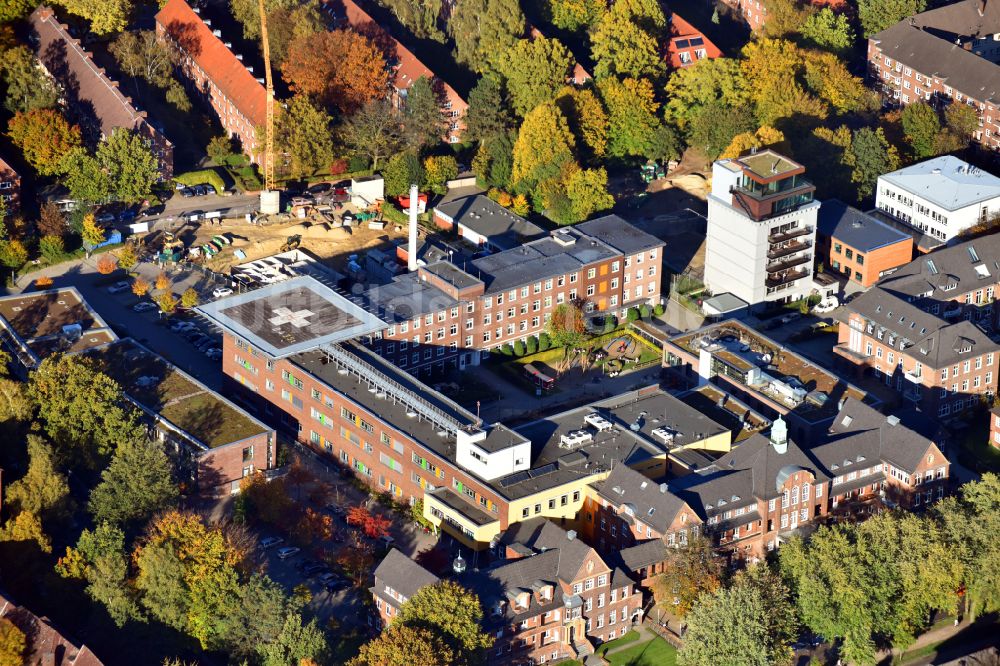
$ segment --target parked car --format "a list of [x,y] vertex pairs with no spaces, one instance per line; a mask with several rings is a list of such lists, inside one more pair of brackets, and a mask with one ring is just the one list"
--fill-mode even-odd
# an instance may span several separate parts
[[331,183],[318,183],[309,187],[307,191],[311,194],[316,195],[322,194],[328,192],[331,188]]
[[203,350],[203,352],[205,355],[210,357],[220,353],[221,356],[221,350],[217,347],[211,346]]
[[95,217],[95,221],[100,224],[108,224],[114,222],[116,218],[114,214],[109,212],[105,212],[100,214]]
[[303,573],[309,576],[319,574],[328,575],[332,575],[329,570],[328,566],[322,563],[314,562],[303,569]]
[[116,294],[124,292],[129,290],[130,286],[129,282],[124,280],[115,283],[107,288],[108,293],[112,294]]
[[136,304],[132,309],[136,312],[140,313],[149,311],[156,310],[158,306],[150,301],[144,301]]
[[326,505],[326,509],[335,515],[343,515],[345,512],[344,508],[334,503],[330,503]]
[[223,287],[214,289],[212,293],[214,298],[222,298],[233,294],[234,293],[232,289],[227,287]]
[[175,321],[171,326],[171,330],[180,333],[190,331],[197,330],[197,326],[191,322],[183,321]]
[[195,193],[192,188],[184,187],[179,190],[183,198],[189,198],[195,196]]
[[195,327],[184,333],[185,339],[192,343],[197,338],[205,337],[205,334],[199,328]]
[[270,537],[266,537],[260,541],[260,547],[264,549],[268,549],[284,542],[284,538],[276,536],[272,536]]
[[118,217],[119,222],[126,223],[131,223],[136,217],[136,212],[133,210],[124,210]]
[[331,582],[338,579],[338,576],[332,572],[328,571],[319,576],[320,582],[324,584]]
[[792,312],[787,314],[780,318],[780,322],[782,325],[786,325],[801,318],[802,314],[799,312]]
[[194,195],[197,196],[204,196],[207,192],[203,185],[196,185],[191,188]]
[[349,588],[349,585],[347,581],[340,579],[329,582],[325,584],[325,589],[330,593],[335,593]]
[[290,546],[281,548],[277,552],[278,558],[283,560],[292,557],[300,552],[300,548]]
[[198,341],[194,345],[199,351],[203,351],[216,343],[211,337],[206,336],[204,339]]

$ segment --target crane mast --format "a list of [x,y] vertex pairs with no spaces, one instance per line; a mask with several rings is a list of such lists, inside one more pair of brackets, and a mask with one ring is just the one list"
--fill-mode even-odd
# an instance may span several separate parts
[[266,89],[266,107],[265,144],[263,156],[263,172],[264,188],[261,194],[261,213],[277,213],[279,206],[277,193],[274,189],[274,91],[271,65],[266,12],[264,0],[258,0]]

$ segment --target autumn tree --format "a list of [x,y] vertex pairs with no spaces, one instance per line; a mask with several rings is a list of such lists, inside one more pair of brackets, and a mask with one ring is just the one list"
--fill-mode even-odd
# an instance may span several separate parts
[[525,19],[518,0],[456,0],[447,25],[450,34],[455,43],[455,56],[458,61],[481,74],[497,70],[501,58],[525,32]]
[[355,543],[352,548],[344,548],[335,556],[334,563],[341,568],[356,588],[363,588],[368,582],[372,569],[376,563],[370,545],[363,543]]
[[300,1],[297,5],[289,8],[278,8],[268,12],[269,44],[273,63],[285,63],[290,45],[296,40],[309,35],[326,31],[326,19],[321,10],[322,6],[314,3]]
[[548,211],[551,218],[558,224],[571,224],[585,220],[596,212],[610,209],[614,204],[614,198],[607,192],[607,174],[605,168],[582,169],[573,162],[566,166],[558,179],[551,179],[542,183],[540,190],[543,205]]
[[386,99],[377,99],[367,103],[347,118],[340,128],[341,139],[348,147],[358,154],[366,156],[371,160],[372,168],[377,170],[382,159],[396,152],[401,144],[400,129],[400,119],[391,104]]
[[164,291],[156,296],[154,300],[161,312],[167,315],[171,315],[175,311],[179,304],[179,301],[171,291]]
[[46,533],[38,516],[28,511],[21,511],[9,519],[0,529],[0,542],[35,542],[39,550],[45,553],[51,553],[52,549],[51,539]]
[[761,35],[770,38],[782,38],[799,32],[803,24],[811,14],[810,8],[803,7],[797,0],[764,0],[764,4],[767,20],[761,28]]
[[100,483],[91,491],[88,507],[97,523],[106,522],[120,525],[147,518],[157,511],[175,504],[179,494],[173,475],[173,465],[160,443],[146,439],[122,443],[114,454],[108,467],[102,472]]
[[742,109],[749,101],[749,87],[738,60],[730,58],[701,59],[692,66],[683,68],[671,74],[664,92],[667,101],[664,110],[666,119],[683,131],[687,131],[689,126],[709,107],[729,109]]
[[659,6],[646,0],[634,0],[630,2],[615,2],[594,27],[591,37],[591,54],[595,64],[594,75],[599,79],[610,76],[637,77],[662,75],[664,68],[664,62],[660,50],[659,33],[667,23]]
[[514,44],[500,61],[498,69],[505,79],[513,110],[522,117],[541,103],[551,100],[555,94],[565,83],[573,64],[573,59],[567,48],[556,39],[537,37],[533,39],[521,39]]
[[513,148],[513,161],[511,181],[517,192],[532,192],[539,183],[548,178],[558,177],[564,165],[573,160],[573,148],[575,143],[565,118],[553,102],[547,102],[540,105],[526,115]]
[[824,7],[818,11],[813,13],[802,23],[801,34],[804,41],[807,45],[833,52],[839,55],[845,54],[854,43],[855,35],[846,14],[842,12],[835,12],[829,7]]
[[745,132],[734,136],[733,140],[720,156],[721,159],[734,159],[753,149],[773,146],[784,141],[784,135],[781,131],[769,126],[759,127],[755,132]]
[[70,493],[67,477],[57,468],[55,453],[52,446],[37,434],[28,434],[27,447],[29,463],[27,471],[24,476],[10,484],[5,490],[5,501],[16,511],[25,511],[43,519],[63,517],[69,514]]
[[547,18],[552,24],[561,29],[573,32],[587,28],[598,22],[607,11],[607,4],[602,0],[544,0],[543,9]]
[[566,119],[578,147],[585,151],[585,159],[593,160],[604,156],[607,150],[609,129],[609,119],[601,101],[593,90],[566,86],[559,93],[555,100],[557,106]]
[[97,271],[102,275],[108,275],[114,272],[117,268],[117,264],[112,255],[108,254],[104,254],[97,260],[96,267]]
[[27,47],[19,46],[3,52],[3,61],[0,65],[3,81],[6,85],[5,108],[14,113],[53,108],[58,102],[59,94],[53,82],[41,67],[35,56]]
[[34,409],[31,401],[28,397],[23,383],[6,377],[7,360],[0,364],[0,423],[11,421],[26,421],[33,415]]
[[104,242],[106,238],[104,229],[97,223],[93,213],[88,213],[84,216],[81,234],[84,244],[93,247],[98,245]]
[[426,158],[423,163],[424,182],[427,188],[437,194],[445,194],[447,190],[446,183],[450,180],[457,178],[459,170],[456,159],[450,155],[443,156],[431,156]]
[[302,178],[328,168],[334,158],[334,148],[331,131],[332,119],[326,111],[316,107],[305,95],[295,95],[283,112],[278,115],[276,125],[276,140],[282,151],[289,156],[288,171],[291,178]]
[[0,666],[22,666],[24,662],[24,655],[27,648],[27,643],[25,633],[6,617],[0,617]]
[[383,54],[368,38],[354,31],[340,29],[306,35],[295,40],[289,45],[288,54],[282,68],[282,75],[294,92],[308,96],[324,105],[335,107],[344,113],[352,113],[367,103],[384,97],[388,91],[388,72]]
[[40,236],[63,236],[66,232],[67,228],[66,221],[62,214],[54,203],[50,202],[44,202],[40,208],[40,216],[36,226],[38,232]]
[[10,269],[20,269],[28,260],[28,251],[23,242],[19,240],[15,239],[13,240],[0,240],[0,264]]
[[293,503],[286,486],[284,479],[278,479],[268,482],[262,473],[258,472],[249,477],[245,477],[241,482],[241,491],[239,500],[246,503],[246,512],[253,517],[265,523],[274,525],[281,524],[293,510]]
[[546,325],[546,331],[549,336],[552,347],[575,347],[586,338],[585,318],[582,308],[574,303],[562,303],[556,307]]
[[448,129],[448,122],[442,110],[442,104],[437,92],[428,78],[421,75],[408,89],[402,115],[404,141],[411,149],[419,152],[429,147],[439,144]]
[[0,4],[0,25],[23,18],[34,9],[35,5],[31,0],[8,0]]
[[829,114],[826,104],[808,91],[801,81],[804,74],[805,61],[800,50],[790,41],[774,39],[758,39],[744,46],[740,65],[744,80],[753,83],[746,89],[759,124],[773,125],[776,120],[797,115],[823,119]]
[[125,400],[119,384],[96,369],[92,361],[86,357],[57,355],[46,358],[30,376],[28,393],[38,409],[39,417],[61,458],[72,458],[92,467],[100,456],[108,456],[124,443],[143,437],[145,432],[134,411]]
[[[229,9],[233,16],[242,28],[244,39],[251,41],[257,41],[260,37],[260,20],[258,0],[229,0]],[[265,10],[269,18],[268,22],[270,31],[272,21],[270,17],[280,10],[290,10],[302,4],[302,0],[265,0]]]
[[69,12],[88,20],[90,24],[90,30],[98,35],[108,35],[123,31],[128,23],[134,9],[133,0],[59,0],[59,4],[63,5]]
[[945,111],[945,120],[947,128],[961,140],[963,147],[967,145],[973,134],[978,129],[979,115],[975,108],[966,104],[953,103],[948,106]]
[[422,588],[402,605],[398,618],[400,625],[428,631],[442,640],[462,659],[462,663],[475,663],[493,643],[493,636],[482,631],[480,624],[483,614],[479,599],[475,593],[450,580],[446,580]]
[[193,308],[199,304],[199,296],[197,291],[193,288],[190,287],[181,294],[180,303],[182,307],[189,309]]
[[69,124],[59,110],[49,109],[36,109],[23,113],[16,113],[8,125],[8,135],[22,153],[26,161],[42,175],[55,175],[63,172],[62,162],[72,149],[81,145],[81,134],[78,126]]
[[654,579],[653,592],[658,605],[679,618],[685,618],[700,595],[717,590],[722,585],[723,569],[720,560],[715,556],[709,539],[703,536],[693,536],[684,544],[677,548],[665,548],[666,552],[664,571]]
[[449,645],[439,636],[428,629],[394,623],[388,627],[377,636],[362,646],[357,656],[347,662],[347,666],[411,666],[415,664],[436,664],[440,666],[451,666],[458,663],[456,656]]
[[149,293],[151,286],[150,282],[144,278],[137,276],[131,285],[131,289],[134,295],[141,298]]

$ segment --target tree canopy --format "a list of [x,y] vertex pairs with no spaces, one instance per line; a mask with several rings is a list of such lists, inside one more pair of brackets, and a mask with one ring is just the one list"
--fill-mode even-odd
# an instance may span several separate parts
[[456,0],[448,22],[448,30],[455,43],[455,58],[480,74],[497,70],[500,58],[512,47],[517,39],[523,36],[525,29],[525,19],[518,0]]
[[471,591],[452,581],[445,580],[433,585],[423,587],[402,605],[397,622],[403,625],[428,631],[448,645],[454,654],[458,655],[462,663],[475,663],[493,643],[493,637],[483,632],[480,626],[483,614],[478,597]]
[[12,141],[21,151],[26,161],[42,175],[55,175],[63,172],[63,159],[75,148],[81,146],[82,139],[79,127],[70,124],[58,110],[50,109],[36,109],[22,113],[18,111],[8,123],[8,133]]
[[52,81],[40,66],[34,54],[27,47],[19,46],[3,52],[3,61],[0,65],[6,87],[5,108],[12,112],[24,112],[55,107],[58,100],[58,92]]
[[91,493],[88,507],[98,523],[105,522],[120,524],[150,517],[154,512],[172,506],[179,494],[174,478],[173,466],[160,443],[144,439],[122,443],[115,452],[108,467],[102,472],[100,482]]
[[548,178],[554,178],[559,176],[563,166],[574,159],[573,150],[575,142],[565,118],[553,102],[546,102],[538,106],[526,115],[513,148],[513,163],[511,181],[518,192],[532,192],[539,183]]
[[275,130],[276,142],[288,156],[287,171],[292,178],[301,178],[328,169],[334,158],[334,146],[331,131],[332,119],[326,111],[317,107],[304,95],[295,95],[282,113],[278,114]]
[[509,49],[499,65],[499,71],[505,77],[513,110],[522,117],[541,103],[551,100],[555,94],[565,83],[573,63],[572,55],[558,40],[541,37],[519,40]]
[[294,92],[310,96],[314,100],[327,106],[334,107],[345,113],[352,113],[367,103],[384,97],[388,91],[389,75],[383,54],[371,40],[353,30],[339,29],[303,35],[290,42],[287,57],[282,67],[282,75]]

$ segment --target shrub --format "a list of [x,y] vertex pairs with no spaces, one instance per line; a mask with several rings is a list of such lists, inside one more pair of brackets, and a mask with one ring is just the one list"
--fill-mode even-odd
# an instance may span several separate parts
[[628,322],[633,322],[639,319],[640,314],[638,309],[634,307],[628,308],[626,318]]
[[513,353],[513,349],[509,343],[504,343],[500,349],[500,353],[506,356],[511,356]]
[[513,346],[514,355],[518,357],[522,357],[525,353],[525,344],[520,340],[516,340]]
[[223,192],[226,188],[224,180],[215,169],[203,169],[189,172],[175,176],[174,181],[183,185],[192,186],[202,184],[208,184],[214,187],[218,193]]
[[538,351],[544,351],[548,350],[551,346],[551,340],[548,334],[543,331],[538,337]]
[[330,175],[339,175],[347,172],[350,166],[348,160],[341,158],[336,158],[330,165]]
[[663,315],[665,311],[665,308],[662,303],[657,303],[654,307],[653,311],[654,315],[658,317]]
[[529,355],[536,353],[538,350],[538,340],[534,335],[526,339],[526,353]]
[[104,254],[98,261],[96,267],[99,273],[103,275],[108,275],[115,271],[117,267],[117,264],[111,254]]
[[52,286],[53,282],[52,278],[44,275],[39,277],[34,280],[34,286],[39,289],[44,289]]
[[640,307],[640,314],[643,319],[647,319],[650,317],[651,311],[649,304],[643,303]]
[[612,315],[607,315],[604,319],[603,333],[610,333],[617,328],[617,318]]
[[50,262],[54,262],[60,259],[65,252],[65,244],[63,238],[57,235],[45,235],[39,241],[39,252],[42,257]]

